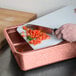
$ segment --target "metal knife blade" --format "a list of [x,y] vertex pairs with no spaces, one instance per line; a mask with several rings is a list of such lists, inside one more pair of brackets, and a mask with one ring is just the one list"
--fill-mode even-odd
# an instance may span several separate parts
[[49,34],[54,34],[54,32],[58,29],[54,29],[47,27],[41,26],[33,24],[27,24],[27,27],[30,28],[36,29],[40,30]]

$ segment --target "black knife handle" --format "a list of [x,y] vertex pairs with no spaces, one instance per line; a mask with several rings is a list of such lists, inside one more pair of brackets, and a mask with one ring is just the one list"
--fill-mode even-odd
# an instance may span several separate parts
[[[55,33],[57,29],[56,27],[55,29],[53,29],[54,34]],[[63,35],[61,39],[65,41],[65,39],[63,39]]]
[[57,29],[58,28],[56,28],[52,30],[54,31],[55,33]]

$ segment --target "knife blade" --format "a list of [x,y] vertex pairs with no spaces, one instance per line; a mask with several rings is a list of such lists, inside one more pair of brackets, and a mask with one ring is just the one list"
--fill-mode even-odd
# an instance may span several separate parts
[[54,29],[47,27],[37,25],[33,24],[27,24],[26,26],[29,28],[31,28],[43,31],[44,32],[50,34],[54,34],[57,29],[56,28]]

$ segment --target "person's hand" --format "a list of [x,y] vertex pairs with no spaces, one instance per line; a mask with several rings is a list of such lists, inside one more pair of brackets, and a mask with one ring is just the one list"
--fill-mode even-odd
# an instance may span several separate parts
[[70,24],[65,24],[57,30],[56,31],[55,33],[58,39],[62,38],[63,39],[70,42],[75,42],[76,40],[76,24],[74,24],[68,23]]

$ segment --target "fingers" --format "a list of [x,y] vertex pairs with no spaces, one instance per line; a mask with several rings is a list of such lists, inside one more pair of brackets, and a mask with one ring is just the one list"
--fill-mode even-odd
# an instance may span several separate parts
[[60,27],[55,33],[55,34],[58,39],[63,38],[64,34],[66,33],[68,28],[69,28],[69,25],[71,25],[70,22],[69,24],[65,24]]
[[63,34],[63,39],[69,42],[73,42],[72,41],[70,34],[64,33]]
[[55,34],[58,39],[62,38],[62,33],[61,32],[63,28],[63,26],[61,27],[57,30],[56,30]]
[[62,32],[60,31],[64,28],[62,27],[61,27],[57,30],[56,30],[55,34],[58,35],[60,33]]
[[76,33],[75,35],[76,31],[76,24],[74,24],[68,23],[70,24],[65,24],[56,31],[55,34],[58,39],[62,38],[63,39],[67,41],[72,42],[76,41]]
[[59,39],[61,39],[62,38],[62,34],[60,32],[56,37]]

